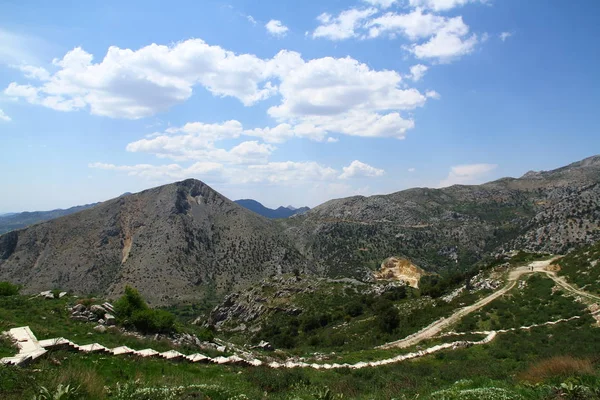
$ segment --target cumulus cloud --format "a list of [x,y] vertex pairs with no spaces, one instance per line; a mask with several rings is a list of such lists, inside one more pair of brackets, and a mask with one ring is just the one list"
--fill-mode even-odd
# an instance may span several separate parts
[[416,82],[420,80],[424,75],[427,72],[428,68],[427,66],[421,64],[417,64],[410,67],[410,73],[409,78]]
[[433,90],[428,90],[430,91],[427,91],[425,95],[426,95],[427,98],[431,98],[437,100],[439,100],[441,97],[441,95],[437,92]]
[[270,34],[274,36],[282,37],[286,35],[289,29],[287,26],[283,25],[281,21],[277,20],[270,20],[265,26],[265,27]]
[[503,32],[499,34],[499,38],[504,42],[505,41],[514,34],[511,32]]
[[472,184],[481,183],[481,180],[489,176],[490,173],[497,168],[497,164],[470,164],[468,165],[463,165],[453,166],[450,171],[448,177],[441,181],[439,185],[441,187],[451,186],[457,184]]
[[7,116],[1,108],[0,111],[0,121],[9,122],[12,120],[8,115]]
[[33,65],[22,64],[24,65],[19,65],[13,66],[23,72],[26,78],[38,80],[42,81],[46,81],[50,79],[50,74],[45,68],[41,67],[31,66]]
[[489,0],[409,0],[409,6],[416,8],[422,8],[429,9],[435,11],[447,11],[457,7],[466,5],[468,3],[485,3]]
[[378,12],[376,8],[363,9],[365,10],[353,9],[342,11],[336,18],[327,13],[323,13],[316,18],[321,24],[315,30],[312,35],[313,38],[326,38],[332,40],[342,40],[358,36],[355,30],[360,26],[363,21]]
[[13,82],[4,91],[7,96],[20,97],[33,104],[39,104],[62,111],[71,111],[89,107],[91,114],[113,117],[135,119],[155,114],[190,98],[194,85],[202,85],[214,95],[235,97],[248,106],[272,96],[277,90],[267,78],[268,62],[250,54],[236,54],[217,46],[212,46],[199,39],[191,39],[168,46],[152,44],[138,50],[124,49],[114,46],[110,47],[101,62],[93,63],[93,55],[78,47],[70,51],[61,59],[56,59],[52,62],[60,69],[39,86],[21,85]]
[[424,13],[420,8],[409,13],[399,13],[389,12],[381,16],[368,21],[366,25],[369,29],[369,37],[375,38],[385,34],[393,36],[398,34],[402,34],[411,40],[421,39],[430,37],[446,26],[449,19],[445,17],[428,13]]
[[472,52],[479,41],[476,34],[469,35],[469,28],[463,21],[461,16],[445,20],[445,24],[427,41],[421,44],[415,44],[405,47],[419,59],[433,59],[442,63],[446,63]]
[[337,132],[353,136],[374,137],[390,137],[403,138],[407,130],[414,127],[414,121],[402,117],[398,111],[410,110],[424,105],[427,98],[416,89],[400,89],[401,77],[396,71],[377,71],[349,57],[338,59],[327,57],[306,62],[301,60],[289,71],[279,87],[282,98],[280,105],[269,108],[268,114],[283,123],[294,126],[295,135],[312,137],[318,140],[324,138],[328,132]]
[[118,118],[139,118],[155,114],[189,98],[195,85],[204,86],[216,96],[229,96],[237,98],[248,106],[278,93],[282,96],[280,104],[271,107],[268,112],[279,125],[247,131],[248,136],[259,137],[274,144],[296,136],[324,141],[330,132],[369,137],[381,136],[403,138],[407,130],[414,126],[414,122],[402,116],[400,112],[423,106],[428,98],[415,89],[405,87],[401,77],[396,71],[374,70],[352,58],[337,58],[327,57],[305,61],[299,53],[283,50],[270,59],[261,59],[253,55],[232,53],[217,46],[211,46],[198,39],[191,39],[171,46],[151,45],[135,51],[111,47],[102,61],[94,64],[93,56],[79,47],[53,62],[59,71],[46,75],[45,70],[28,66],[22,67],[25,74],[38,77],[39,84],[11,82],[3,92],[8,96],[62,111],[89,109],[92,114]]
[[361,162],[355,159],[349,166],[343,167],[343,171],[339,178],[342,179],[347,179],[355,177],[378,177],[384,175],[385,171],[382,169],[378,169],[367,164]]
[[411,173],[416,171],[416,169],[411,167],[412,168],[408,168],[408,172],[410,172]]
[[152,154],[161,158],[168,158],[179,161],[194,160],[203,160],[222,163],[239,164],[265,163],[276,148],[272,145],[251,141],[245,141],[228,150],[216,147],[215,142],[239,137],[243,132],[242,124],[238,121],[233,120],[218,124],[206,124],[198,122],[189,123],[179,128],[169,128],[163,133],[155,134],[148,138],[142,139],[128,144],[126,150],[130,152],[140,152]]

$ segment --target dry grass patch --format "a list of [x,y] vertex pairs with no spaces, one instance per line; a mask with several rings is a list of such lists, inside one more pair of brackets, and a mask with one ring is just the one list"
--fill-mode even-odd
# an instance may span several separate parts
[[592,362],[587,359],[576,358],[569,356],[558,356],[543,360],[530,365],[528,369],[523,372],[519,375],[520,380],[532,383],[539,383],[555,377],[565,377],[577,375],[591,375],[595,372]]

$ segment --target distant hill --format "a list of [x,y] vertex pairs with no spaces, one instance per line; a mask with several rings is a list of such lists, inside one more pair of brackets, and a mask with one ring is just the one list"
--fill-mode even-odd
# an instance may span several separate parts
[[274,219],[281,218],[287,218],[293,215],[301,214],[311,209],[307,207],[296,208],[292,206],[285,207],[281,206],[276,209],[271,209],[264,206],[259,202],[251,199],[241,199],[234,201],[238,204],[245,208],[265,217]]
[[0,234],[23,228],[38,223],[50,220],[75,213],[92,207],[99,203],[90,204],[77,206],[66,209],[57,209],[49,211],[40,211],[16,213],[9,213],[0,215]]

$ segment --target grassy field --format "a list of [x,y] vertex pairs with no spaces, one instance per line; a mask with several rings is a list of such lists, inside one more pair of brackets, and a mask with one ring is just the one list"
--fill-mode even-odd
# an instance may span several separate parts
[[[592,389],[600,386],[597,362],[600,358],[599,329],[592,326],[593,319],[583,312],[583,318],[554,326],[501,334],[490,344],[463,349],[445,351],[420,359],[382,367],[357,370],[320,371],[309,369],[275,370],[263,367],[258,368],[172,363],[157,359],[144,359],[64,352],[54,352],[26,369],[0,367],[0,394],[3,399],[17,399],[32,398],[43,386],[54,392],[61,384],[78,388],[76,395],[62,398],[101,399],[105,398],[124,399],[228,399],[232,398],[315,399],[333,398],[356,399],[448,399],[520,399],[560,399],[566,391],[589,391],[585,398],[595,399]],[[39,338],[63,336],[83,344],[96,341],[109,346],[126,344],[135,348],[152,347],[162,350],[168,348],[169,344],[141,340],[116,332],[96,333],[90,324],[70,320],[65,312],[67,303],[73,299],[47,300],[11,296],[0,298],[0,318],[2,329],[29,324]],[[536,305],[530,299],[548,291],[546,279],[530,279],[523,299],[510,304],[526,312]],[[367,361],[397,355],[400,351],[365,351],[359,352],[348,351],[339,355],[344,362]],[[5,354],[14,352],[8,342],[0,342],[0,350]],[[572,362],[556,368],[556,357],[568,357]],[[551,314],[562,311],[561,300],[550,306]],[[419,346],[426,347],[440,342],[434,340]],[[539,372],[543,365],[555,366]],[[581,311],[576,302],[574,307],[571,311]],[[512,313],[516,317],[528,313]]]

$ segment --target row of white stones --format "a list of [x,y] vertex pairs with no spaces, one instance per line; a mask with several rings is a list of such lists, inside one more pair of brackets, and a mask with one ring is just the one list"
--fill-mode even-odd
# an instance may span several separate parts
[[519,330],[528,330],[534,327],[550,325],[581,318],[577,315],[567,319],[561,319],[544,323],[514,328],[491,331],[469,332],[461,333],[451,332],[438,336],[442,337],[456,335],[476,334],[487,335],[480,341],[457,341],[441,344],[422,350],[401,355],[391,358],[376,361],[338,364],[322,364],[293,361],[280,362],[264,362],[258,359],[245,359],[235,355],[225,357],[221,356],[213,358],[197,353],[190,355],[185,355],[173,349],[162,353],[152,349],[135,350],[126,346],[122,346],[111,349],[97,343],[80,346],[64,338],[49,339],[38,341],[29,327],[12,328],[7,334],[17,342],[19,349],[19,353],[13,357],[7,357],[0,359],[0,363],[5,364],[23,366],[44,355],[48,350],[63,349],[69,348],[84,352],[100,352],[115,355],[129,354],[141,357],[159,357],[167,360],[178,361],[187,361],[195,363],[208,363],[233,365],[266,366],[272,368],[294,368],[337,369],[341,368],[358,369],[386,365],[429,355],[442,350],[462,348],[491,342],[498,333],[504,333]]

